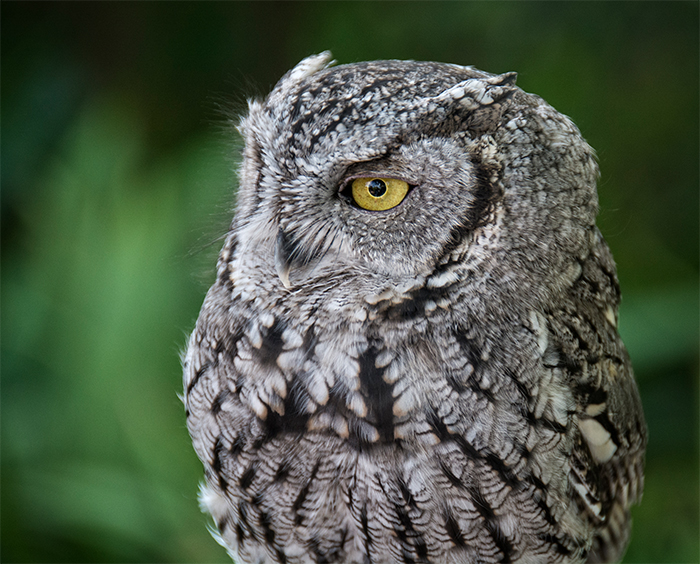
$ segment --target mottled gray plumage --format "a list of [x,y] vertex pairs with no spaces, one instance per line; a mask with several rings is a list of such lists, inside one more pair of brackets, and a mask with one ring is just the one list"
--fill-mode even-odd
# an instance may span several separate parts
[[[613,258],[595,225],[597,167],[594,154],[571,121],[538,98],[515,87],[515,74],[495,76],[467,67],[437,63],[381,61],[330,67],[330,53],[308,58],[286,74],[265,101],[253,101],[239,128],[245,139],[236,213],[218,262],[217,279],[207,295],[186,353],[184,377],[188,429],[207,476],[202,498],[233,558],[242,563],[578,562],[620,559],[629,538],[629,506],[641,498],[646,429],[629,358],[616,330],[619,290]],[[361,209],[350,188],[356,178],[398,179],[409,184],[404,201],[382,212]]]

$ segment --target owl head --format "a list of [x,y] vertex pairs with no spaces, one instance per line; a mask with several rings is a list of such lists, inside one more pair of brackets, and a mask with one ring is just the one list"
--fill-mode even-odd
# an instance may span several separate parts
[[480,285],[494,285],[527,295],[529,300],[543,300],[576,277],[592,245],[597,207],[596,189],[597,167],[593,153],[571,121],[538,98],[515,87],[515,73],[493,75],[468,67],[430,62],[380,61],[333,66],[329,52],[307,58],[285,75],[264,101],[252,101],[240,127],[245,143],[236,216],[233,225],[240,251],[253,254],[261,276],[273,275],[281,292],[355,279],[359,293],[378,293],[384,286],[429,287],[456,277]]

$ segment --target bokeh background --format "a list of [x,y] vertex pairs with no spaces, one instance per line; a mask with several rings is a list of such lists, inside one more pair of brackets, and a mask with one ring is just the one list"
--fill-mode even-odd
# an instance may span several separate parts
[[234,170],[240,143],[230,126],[232,113],[244,110],[246,97],[265,95],[282,74],[305,56],[330,48],[340,63],[379,58],[408,58],[470,64],[492,72],[519,71],[519,85],[571,116],[598,153],[601,168],[599,224],[617,259],[623,294],[620,327],[634,362],[650,431],[644,503],[635,509],[633,538],[627,562],[699,562],[698,453],[698,209],[699,6],[697,2],[217,3],[48,3],[1,2],[2,108],[2,388],[2,562],[227,562],[225,553],[210,537],[195,497],[202,470],[189,444],[182,405],[179,355],[214,273],[215,258],[235,200]]

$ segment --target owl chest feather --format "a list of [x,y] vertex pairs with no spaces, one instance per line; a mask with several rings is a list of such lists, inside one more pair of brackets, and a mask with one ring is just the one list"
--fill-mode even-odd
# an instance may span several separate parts
[[[198,392],[208,396],[214,407],[196,415],[202,439],[199,448],[203,460],[209,460],[209,506],[229,546],[237,546],[243,561],[256,561],[256,549],[265,552],[265,561],[304,562],[314,541],[321,561],[354,562],[447,562],[528,560],[529,555],[550,555],[562,560],[580,553],[586,542],[567,503],[566,467],[574,432],[562,410],[572,407],[556,395],[564,391],[554,375],[547,389],[527,388],[525,373],[537,369],[537,335],[529,325],[508,340],[531,352],[532,362],[506,366],[502,343],[452,322],[446,313],[416,326],[405,314],[402,321],[390,321],[395,312],[384,309],[341,324],[315,310],[312,321],[285,319],[284,310],[270,310],[253,318],[243,310],[232,341],[203,340],[200,351],[208,367],[192,388],[194,406]],[[280,554],[271,557],[270,545]]]

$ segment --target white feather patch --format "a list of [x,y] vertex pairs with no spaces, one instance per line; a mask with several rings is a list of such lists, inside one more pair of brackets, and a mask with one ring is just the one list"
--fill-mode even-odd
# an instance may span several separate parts
[[597,462],[602,463],[609,461],[617,450],[617,446],[613,441],[610,434],[599,422],[594,419],[583,419],[579,421],[579,428],[590,449],[592,456]]

